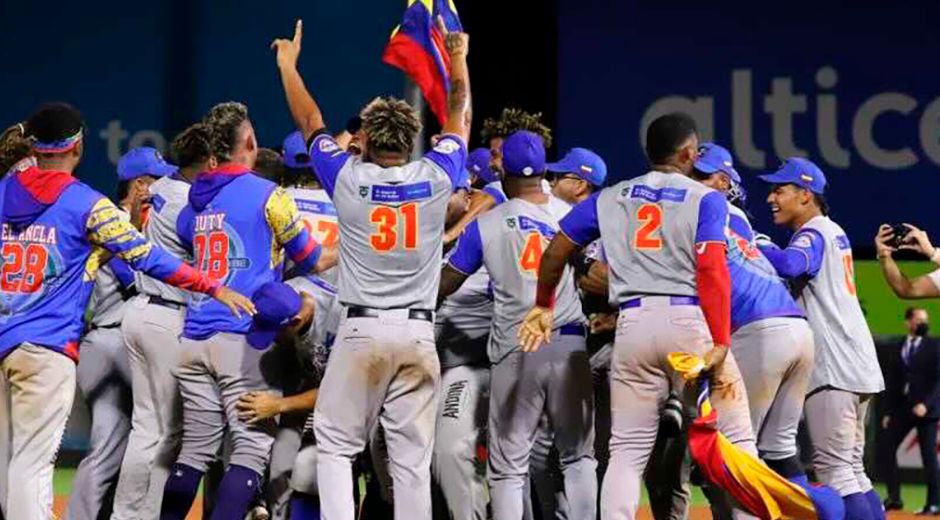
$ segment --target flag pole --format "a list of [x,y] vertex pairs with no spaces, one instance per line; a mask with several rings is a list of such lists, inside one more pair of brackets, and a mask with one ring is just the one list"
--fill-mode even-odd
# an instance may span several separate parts
[[423,95],[419,87],[406,74],[404,88],[405,100],[417,113],[418,119],[422,122],[421,129],[415,141],[412,153],[413,160],[424,155],[427,145],[427,137],[425,121],[426,105]]

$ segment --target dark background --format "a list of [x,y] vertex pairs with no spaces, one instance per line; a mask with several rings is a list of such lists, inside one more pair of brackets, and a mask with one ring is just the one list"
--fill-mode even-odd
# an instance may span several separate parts
[[[748,189],[756,227],[782,240],[786,234],[772,227],[764,201],[766,189],[754,175],[774,169],[792,144],[822,167],[829,177],[834,218],[846,228],[859,256],[869,256],[871,237],[882,221],[910,221],[940,233],[933,223],[940,157],[940,76],[936,71],[940,47],[934,25],[940,7],[931,2],[820,1],[775,7],[755,2],[538,1],[455,0],[465,27],[471,35],[470,61],[475,109],[474,145],[479,145],[479,124],[508,105],[540,112],[557,133],[550,159],[572,146],[588,146],[606,158],[611,182],[644,173],[641,139],[644,122],[660,110],[696,107],[702,134],[732,148]],[[41,100],[62,99],[78,104],[88,120],[87,157],[78,175],[106,193],[114,193],[114,161],[133,144],[161,145],[216,102],[231,99],[247,102],[263,146],[276,147],[291,127],[269,43],[274,37],[290,35],[296,17],[305,19],[305,39],[299,67],[335,129],[375,94],[403,94],[404,76],[379,61],[386,39],[401,17],[404,0],[323,1],[173,0],[145,3],[93,0],[82,2],[5,0],[0,15],[0,47],[3,51],[0,120],[4,125],[23,119]],[[751,102],[732,88],[732,77],[747,76]],[[797,110],[787,117],[767,113],[782,104]],[[875,145],[890,154],[906,147],[909,157],[880,157]],[[790,88],[789,100],[770,96],[777,89]],[[817,116],[835,106],[832,124]],[[748,106],[750,117],[734,111]]]

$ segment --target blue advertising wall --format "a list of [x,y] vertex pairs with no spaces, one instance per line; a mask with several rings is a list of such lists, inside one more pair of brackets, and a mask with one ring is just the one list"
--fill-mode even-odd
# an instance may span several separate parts
[[338,128],[374,95],[401,94],[403,82],[401,73],[381,63],[380,56],[390,32],[399,21],[404,2],[372,0],[344,2],[269,0],[263,2],[166,0],[158,2],[122,2],[115,0],[92,0],[88,2],[31,2],[16,0],[4,2],[0,25],[0,49],[4,49],[0,75],[0,122],[4,127],[26,117],[42,101],[65,100],[81,108],[87,121],[86,157],[77,175],[106,193],[114,194],[114,163],[130,147],[149,144],[162,149],[175,133],[197,119],[215,103],[232,99],[247,103],[262,146],[276,147],[293,126],[284,101],[273,53],[268,46],[275,37],[291,37],[297,16],[305,20],[305,37],[299,68],[323,107],[329,125]]
[[829,176],[832,216],[845,226],[855,246],[869,246],[879,223],[901,221],[920,223],[938,235],[940,230],[935,212],[940,162],[940,44],[934,24],[940,5],[929,2],[781,2],[659,3],[559,0],[559,88],[557,133],[561,149],[579,145],[594,147],[606,158],[613,179],[629,178],[645,172],[641,135],[650,120],[666,112],[681,110],[694,115],[703,135],[730,148],[746,181],[752,211],[760,228],[772,227],[764,200],[768,190],[753,176],[776,168],[784,157],[803,154],[818,163]]

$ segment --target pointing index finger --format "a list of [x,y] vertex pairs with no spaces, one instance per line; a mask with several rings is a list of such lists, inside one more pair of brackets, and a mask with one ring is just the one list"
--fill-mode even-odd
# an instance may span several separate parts
[[295,32],[293,38],[293,43],[300,43],[303,33],[303,24],[302,19],[298,19],[295,26]]

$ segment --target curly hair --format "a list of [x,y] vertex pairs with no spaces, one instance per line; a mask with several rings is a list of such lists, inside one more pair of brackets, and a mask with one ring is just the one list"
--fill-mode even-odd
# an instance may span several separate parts
[[174,138],[170,144],[170,158],[173,163],[182,168],[186,168],[207,161],[212,154],[211,150],[210,131],[207,125],[203,123],[195,123],[181,132]]
[[391,97],[377,97],[366,106],[360,113],[362,124],[361,128],[367,137],[369,148],[379,151],[407,154],[411,152],[416,138],[421,130],[422,125],[415,110],[404,101]]
[[259,176],[283,186],[285,174],[285,168],[280,154],[275,150],[268,148],[259,148],[258,155],[254,166],[254,170]]
[[32,154],[32,145],[31,141],[25,134],[25,126],[21,123],[17,123],[4,130],[0,135],[0,176],[11,169],[16,163]]
[[481,136],[485,144],[496,138],[504,138],[517,130],[528,130],[542,137],[545,148],[550,148],[552,143],[552,130],[541,121],[542,113],[529,113],[517,108],[504,108],[498,119],[488,118],[484,121]]
[[230,161],[237,144],[238,132],[241,125],[249,120],[247,106],[241,103],[231,101],[217,104],[204,116],[203,123],[208,126],[212,154],[221,162]]

